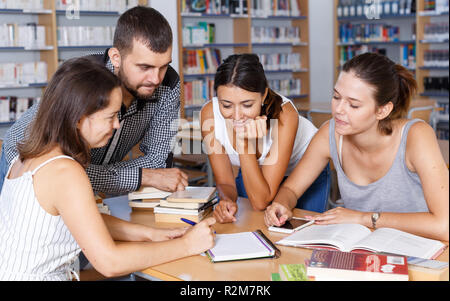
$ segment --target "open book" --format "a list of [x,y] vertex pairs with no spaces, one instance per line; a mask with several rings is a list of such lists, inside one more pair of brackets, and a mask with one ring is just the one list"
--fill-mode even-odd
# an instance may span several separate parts
[[281,253],[265,235],[259,230],[252,232],[244,232],[228,234],[216,234],[215,247],[205,252],[212,262],[216,262],[238,260],[272,257],[279,257]]
[[429,259],[433,259],[440,255],[447,246],[439,241],[425,238],[391,228],[380,228],[372,232],[369,228],[358,224],[334,224],[332,225],[312,225],[293,233],[277,242],[277,244],[289,246],[312,248],[328,248],[337,249],[344,252],[359,251],[379,252],[403,255]]

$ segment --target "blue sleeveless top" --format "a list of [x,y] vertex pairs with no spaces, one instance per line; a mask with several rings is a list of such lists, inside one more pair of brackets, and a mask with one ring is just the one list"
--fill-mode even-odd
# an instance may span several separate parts
[[347,178],[342,168],[337,149],[337,145],[335,137],[335,122],[332,118],[329,123],[329,132],[330,154],[337,172],[338,184],[344,207],[349,209],[366,212],[396,212],[400,213],[413,212],[428,212],[429,210],[424,195],[420,179],[417,173],[411,172],[408,168],[405,161],[406,145],[408,133],[411,126],[415,123],[422,120],[417,119],[411,120],[406,123],[404,127],[399,147],[396,156],[390,169],[383,177],[376,181],[365,186],[357,185]]

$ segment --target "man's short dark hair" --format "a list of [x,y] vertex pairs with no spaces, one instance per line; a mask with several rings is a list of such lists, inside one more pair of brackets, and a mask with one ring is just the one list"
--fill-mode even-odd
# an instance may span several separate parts
[[133,44],[133,40],[135,39],[145,44],[151,51],[158,53],[165,53],[172,44],[173,39],[171,27],[165,17],[156,10],[150,7],[137,6],[123,13],[118,20],[114,36],[113,46],[117,48],[122,55],[125,55],[132,50]]

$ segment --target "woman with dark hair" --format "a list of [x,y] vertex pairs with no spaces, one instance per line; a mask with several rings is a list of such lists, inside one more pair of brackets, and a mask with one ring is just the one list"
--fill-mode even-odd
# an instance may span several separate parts
[[337,172],[339,188],[344,205],[330,210],[322,214],[308,217],[320,225],[343,223],[358,223],[372,228],[383,227],[394,228],[421,236],[448,241],[449,237],[449,173],[439,148],[434,130],[426,123],[417,119],[411,120],[404,119],[417,86],[413,75],[406,69],[380,54],[368,53],[354,57],[344,65],[335,86],[332,102],[332,119],[322,126],[311,142],[309,147],[299,164],[280,189],[272,204],[265,212],[265,223],[269,226],[282,224],[292,216],[291,209],[295,207],[295,199],[302,194],[328,161],[332,159]]
[[106,145],[115,130],[119,128],[118,113],[122,103],[121,83],[117,77],[104,67],[84,58],[68,60],[57,70],[45,91],[35,119],[28,130],[24,141],[18,146],[19,153],[9,168],[0,197],[0,280],[70,280],[73,273],[78,278],[75,261],[81,249],[95,269],[107,277],[122,275],[154,265],[202,252],[212,247],[214,238],[210,225],[214,223],[213,217],[204,221],[187,232],[187,228],[171,229],[156,229],[126,222],[108,215],[101,215],[95,202],[93,190],[84,168],[89,162],[90,149]]
[[[215,207],[214,216],[220,223],[233,222],[238,208],[237,201],[238,196],[248,198],[255,210],[264,210],[274,198],[282,181],[288,176],[302,156],[317,130],[311,122],[299,115],[291,100],[274,92],[268,86],[264,70],[256,54],[237,54],[229,57],[220,65],[215,76],[214,87],[217,96],[202,107],[201,116],[202,134],[214,175],[221,202]],[[307,192],[296,204],[300,208],[321,212],[325,211],[329,190],[329,168],[324,166]],[[236,180],[233,175],[232,165],[241,167]]]

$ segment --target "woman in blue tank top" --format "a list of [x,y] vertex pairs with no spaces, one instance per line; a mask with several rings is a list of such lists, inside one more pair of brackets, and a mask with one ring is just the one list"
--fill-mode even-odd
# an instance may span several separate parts
[[414,76],[406,69],[382,55],[373,53],[366,53],[355,57],[344,65],[335,86],[332,102],[332,119],[319,129],[302,159],[280,189],[272,204],[265,212],[265,224],[279,226],[290,218],[297,199],[331,158],[336,168],[339,188],[344,206],[332,209],[322,214],[308,217],[320,225],[343,223],[358,223],[372,228],[387,227],[435,239],[449,241],[449,173],[439,148],[434,130],[425,122],[404,119],[417,86]]

